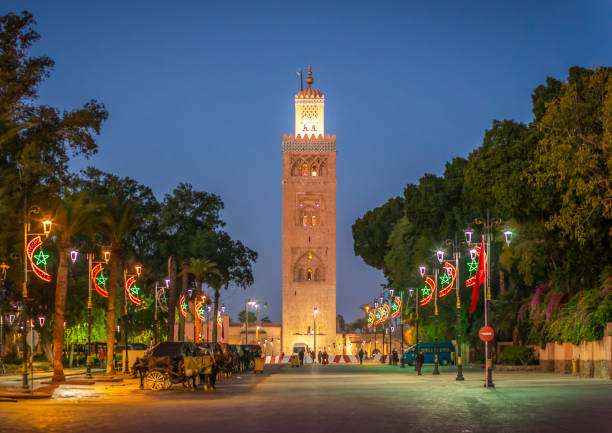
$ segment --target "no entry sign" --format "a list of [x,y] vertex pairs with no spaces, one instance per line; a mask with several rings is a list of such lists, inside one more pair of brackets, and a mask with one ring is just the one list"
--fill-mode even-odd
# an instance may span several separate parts
[[492,340],[494,337],[494,331],[492,327],[488,326],[483,326],[479,331],[479,337],[483,342],[487,342]]

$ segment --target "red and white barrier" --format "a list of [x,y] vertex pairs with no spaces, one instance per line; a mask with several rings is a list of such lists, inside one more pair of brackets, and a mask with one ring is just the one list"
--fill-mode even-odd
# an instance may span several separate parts
[[[359,363],[359,358],[355,355],[330,355],[329,358],[329,363],[341,364],[344,363]],[[265,356],[265,364],[286,364],[290,362],[290,356]],[[364,359],[364,362],[381,362],[381,359],[380,355],[376,355],[373,359]],[[305,356],[303,361],[305,364],[309,364],[313,363],[313,359],[309,356]],[[386,358],[386,354],[384,357]]]

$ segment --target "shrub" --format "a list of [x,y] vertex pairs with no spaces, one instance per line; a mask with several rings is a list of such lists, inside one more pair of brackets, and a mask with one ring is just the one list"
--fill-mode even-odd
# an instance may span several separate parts
[[500,357],[500,361],[502,364],[515,365],[526,365],[533,360],[534,356],[534,349],[530,347],[520,346],[506,346],[501,352]]

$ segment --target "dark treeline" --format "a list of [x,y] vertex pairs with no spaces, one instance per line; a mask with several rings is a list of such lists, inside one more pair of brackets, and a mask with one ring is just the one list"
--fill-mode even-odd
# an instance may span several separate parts
[[[433,265],[437,248],[443,248],[451,256],[453,250],[444,243],[448,239],[464,240],[463,232],[469,226],[476,231],[474,240],[479,242],[481,231],[473,219],[485,216],[488,208],[493,216],[503,219],[491,248],[492,323],[500,340],[512,340],[517,344],[532,344],[559,341],[578,342],[601,339],[606,323],[612,321],[612,125],[612,86],[611,69],[606,67],[591,69],[572,67],[565,81],[549,78],[532,92],[533,122],[526,124],[510,120],[494,120],[481,145],[466,158],[456,158],[446,163],[443,176],[425,174],[417,184],[407,184],[402,197],[395,197],[356,220],[353,226],[354,250],[366,263],[384,272],[389,287],[403,290],[424,285],[417,271],[419,265]],[[469,258],[467,247],[463,247],[461,265],[462,328],[471,343],[477,342],[477,332],[482,323],[482,301],[474,314],[467,314],[472,291],[464,286]],[[440,300],[442,334],[448,341],[456,335],[454,315],[455,299]],[[507,226],[514,231],[511,247],[505,247],[503,231]],[[426,309],[423,318],[433,325]]]
[[[203,292],[202,284],[207,284],[215,318],[219,307],[220,292],[231,285],[246,288],[253,283],[252,266],[257,258],[257,253],[229,235],[220,216],[224,205],[221,197],[212,193],[194,190],[190,184],[181,183],[159,202],[149,187],[127,177],[120,177],[91,167],[78,173],[71,172],[68,166],[71,158],[78,156],[90,157],[100,150],[96,138],[109,114],[102,103],[92,100],[73,110],[62,110],[37,103],[38,89],[51,72],[55,62],[46,56],[32,57],[27,53],[40,36],[34,29],[35,21],[30,13],[0,16],[0,218],[3,222],[0,234],[0,262],[8,266],[0,287],[0,313],[17,315],[18,319],[4,329],[6,336],[17,334],[24,316],[21,305],[26,305],[30,317],[47,317],[43,327],[34,319],[45,353],[54,366],[54,380],[63,380],[62,353],[65,342],[82,344],[87,341],[88,267],[86,254],[94,254],[95,260],[102,260],[103,250],[111,251],[110,262],[105,267],[107,299],[94,293],[92,341],[107,341],[108,358],[112,359],[114,342],[118,340],[117,321],[123,313],[123,285],[124,271],[132,272],[136,264],[143,266],[138,295],[144,302],[140,308],[129,307],[130,341],[148,341],[154,330],[154,285],[172,277],[167,297],[168,314],[161,317],[163,336],[173,339],[174,320],[179,320],[179,338],[184,338],[185,324],[183,316],[176,313],[180,297],[191,292],[192,300]],[[31,220],[30,232],[42,232],[41,221],[46,218],[53,221],[52,230],[42,247],[50,256],[45,269],[52,275],[51,283],[44,283],[31,274],[28,278],[28,301],[23,303],[24,259],[24,225],[28,214]],[[70,250],[80,251],[77,261],[72,264]],[[13,345],[5,351],[14,353],[17,346]],[[107,371],[112,373],[114,366],[109,361]]]

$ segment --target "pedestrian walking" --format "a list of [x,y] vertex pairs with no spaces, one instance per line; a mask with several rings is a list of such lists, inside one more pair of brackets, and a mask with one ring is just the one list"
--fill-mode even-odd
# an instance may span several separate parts
[[362,364],[363,362],[364,353],[363,349],[360,349],[358,353],[359,359],[359,363]]
[[328,355],[326,351],[324,351],[321,356],[322,361],[323,363],[323,365],[327,366],[328,362]]
[[394,348],[392,352],[392,362],[394,366],[396,366],[399,360],[398,354],[396,348]]
[[303,366],[304,356],[304,350],[300,350],[298,353],[299,363],[300,366]]
[[317,360],[320,365],[322,362],[322,353],[319,349],[317,356]]
[[415,357],[415,361],[417,368],[418,375],[422,375],[421,370],[424,363],[424,356],[422,351],[420,351],[418,355]]

